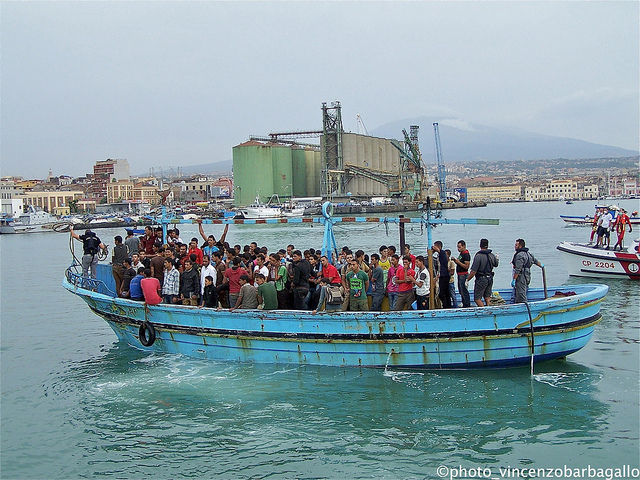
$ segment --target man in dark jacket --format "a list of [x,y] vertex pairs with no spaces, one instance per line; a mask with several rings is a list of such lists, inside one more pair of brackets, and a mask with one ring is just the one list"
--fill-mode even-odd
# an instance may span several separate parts
[[70,226],[70,236],[82,242],[83,244],[83,256],[81,261],[83,277],[89,277],[89,269],[91,272],[91,278],[96,278],[96,272],[98,261],[98,253],[100,249],[105,250],[106,246],[102,243],[95,233],[89,230],[86,230],[84,235],[79,235],[73,230],[73,226]]
[[448,266],[448,258],[443,248],[443,244],[440,240],[433,243],[433,249],[438,252],[438,271],[439,297],[442,303],[442,308],[451,308],[452,304],[449,287],[450,276]]
[[293,308],[297,310],[304,310],[308,307],[304,304],[304,300],[309,290],[309,284],[308,280],[311,272],[311,265],[306,259],[302,258],[302,254],[299,250],[295,250],[292,255],[293,261],[293,274],[292,278],[293,298]]
[[[488,239],[480,239],[480,250],[475,254],[468,277],[466,281],[466,286],[472,278],[476,277],[474,288],[474,301],[479,307],[488,306],[492,292],[493,280],[493,268],[497,267],[499,263],[499,259],[492,252],[488,247],[489,243]],[[485,303],[483,305],[483,298]]]
[[515,243],[515,253],[512,260],[513,270],[513,274],[512,287],[514,288],[513,303],[522,303],[527,302],[527,292],[531,277],[530,266],[536,265],[542,268],[543,266],[529,251],[525,246],[525,239],[517,239]]
[[185,269],[180,276],[180,297],[183,305],[193,305],[197,307],[201,289],[200,284],[200,276],[198,271],[194,268],[191,260],[187,259],[184,263],[184,267]]
[[137,274],[137,273],[132,267],[131,261],[132,262],[131,258],[125,258],[122,263],[123,265],[123,277],[122,281],[121,290],[116,294],[126,298],[130,298],[130,284],[132,280]]
[[123,263],[125,259],[129,257],[126,245],[123,244],[122,236],[118,235],[114,237],[115,245],[112,252],[112,273],[114,278],[117,294],[120,296],[123,290],[122,288],[124,269]]

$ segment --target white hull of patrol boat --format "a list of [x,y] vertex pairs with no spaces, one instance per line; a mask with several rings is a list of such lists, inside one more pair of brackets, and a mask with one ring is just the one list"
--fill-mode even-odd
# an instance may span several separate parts
[[640,254],[634,249],[638,244],[637,240],[628,248],[621,252],[594,247],[589,245],[567,242],[563,242],[556,248],[563,253],[563,257],[568,269],[569,275],[586,277],[627,279],[640,280]]

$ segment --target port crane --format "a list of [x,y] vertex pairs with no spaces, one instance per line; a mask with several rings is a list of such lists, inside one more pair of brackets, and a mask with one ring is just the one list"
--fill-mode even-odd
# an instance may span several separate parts
[[444,162],[442,158],[439,130],[438,122],[433,123],[435,138],[435,143],[437,166],[437,176],[439,192],[439,197],[440,201],[444,203],[447,199],[446,188],[446,172]]

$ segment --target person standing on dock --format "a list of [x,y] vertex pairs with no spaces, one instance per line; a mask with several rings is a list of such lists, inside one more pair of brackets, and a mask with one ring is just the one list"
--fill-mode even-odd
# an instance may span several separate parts
[[463,308],[467,308],[470,307],[470,297],[469,292],[465,284],[468,276],[468,272],[471,261],[471,257],[469,252],[466,247],[466,242],[463,240],[459,240],[457,244],[457,249],[460,255],[457,257],[452,257],[456,265],[456,270],[458,281],[458,290],[460,294]]
[[484,238],[480,240],[480,250],[475,254],[471,268],[465,284],[467,287],[470,280],[476,277],[474,288],[474,301],[478,307],[489,306],[490,299],[492,294],[493,278],[494,274],[493,269],[499,265],[499,258],[488,248],[489,244],[488,239]]
[[527,302],[527,293],[531,278],[530,267],[535,264],[543,269],[543,266],[529,251],[525,246],[525,239],[517,239],[515,243],[515,253],[512,260],[513,270],[513,279],[511,285],[514,289],[514,299],[513,303],[523,303]]
[[70,237],[76,239],[83,243],[83,256],[81,260],[82,272],[82,277],[89,277],[89,270],[91,271],[90,278],[96,278],[96,270],[98,262],[98,257],[97,255],[100,249],[105,250],[106,247],[95,233],[88,229],[86,230],[84,235],[79,235],[73,230],[73,226],[70,226]]

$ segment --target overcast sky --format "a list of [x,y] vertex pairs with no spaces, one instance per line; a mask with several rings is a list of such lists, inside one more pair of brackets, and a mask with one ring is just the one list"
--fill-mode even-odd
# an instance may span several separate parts
[[54,174],[80,175],[91,171],[95,160],[128,158],[133,173],[146,173],[151,166],[188,165],[229,160],[234,146],[252,136],[276,131],[321,129],[321,102],[342,101],[345,129],[356,131],[356,113],[360,113],[369,130],[388,122],[421,115],[441,115],[484,125],[512,127],[634,149],[639,149],[639,3],[635,1],[579,2],[174,2],[1,2],[1,174],[43,178],[51,167]]

